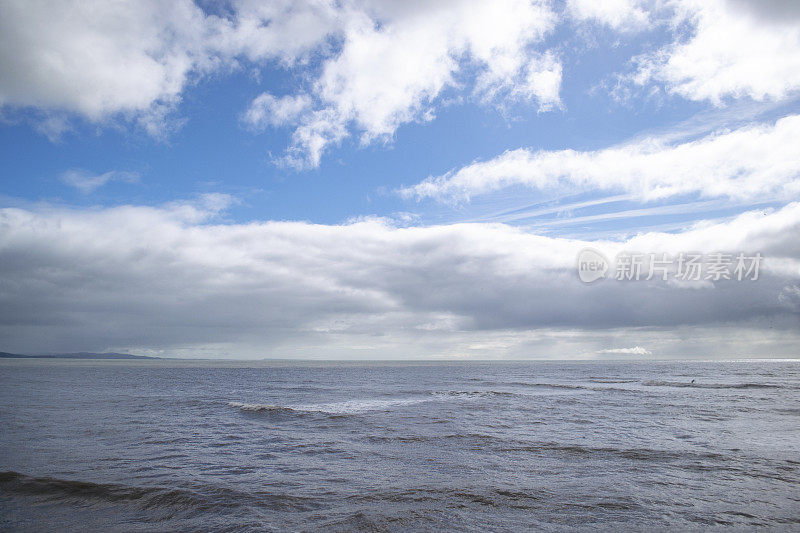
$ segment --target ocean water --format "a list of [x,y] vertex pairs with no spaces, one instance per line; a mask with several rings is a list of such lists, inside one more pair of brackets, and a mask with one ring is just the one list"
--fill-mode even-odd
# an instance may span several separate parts
[[361,363],[226,363],[162,361],[4,361],[0,362],[0,529],[27,531],[210,531],[363,531],[684,530],[745,529],[800,530],[800,361],[703,362]]

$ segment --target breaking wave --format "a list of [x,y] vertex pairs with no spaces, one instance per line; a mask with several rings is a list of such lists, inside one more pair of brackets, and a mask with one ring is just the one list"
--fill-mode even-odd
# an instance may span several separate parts
[[276,414],[292,414],[296,415],[321,414],[335,416],[352,415],[372,411],[389,411],[398,406],[410,405],[430,401],[430,397],[420,397],[422,398],[352,400],[310,405],[289,406],[235,402],[228,402],[229,406],[248,412],[256,412]]
[[288,413],[302,413],[303,411],[289,407],[277,405],[244,403],[240,402],[228,402],[229,406],[237,408],[243,411],[250,412]]
[[481,391],[471,391],[449,390],[451,391],[435,392],[430,393],[434,396],[443,397],[466,398],[502,397],[518,397],[523,395],[514,392],[489,390]]
[[409,398],[379,399],[360,399],[309,405],[302,405],[290,406],[270,404],[250,403],[232,401],[227,403],[228,406],[237,408],[242,411],[256,413],[296,415],[296,416],[318,414],[337,416],[351,415],[373,411],[378,412],[387,412],[400,407],[444,399],[465,399],[499,397],[515,397],[523,395],[514,392],[489,390],[481,391],[447,390],[449,391],[437,391]]

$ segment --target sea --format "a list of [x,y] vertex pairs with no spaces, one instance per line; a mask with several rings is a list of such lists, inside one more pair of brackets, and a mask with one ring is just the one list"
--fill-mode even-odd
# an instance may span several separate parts
[[0,530],[9,531],[680,531],[753,530],[800,531],[800,360],[721,361],[342,362],[134,360],[130,361],[18,360],[0,360]]

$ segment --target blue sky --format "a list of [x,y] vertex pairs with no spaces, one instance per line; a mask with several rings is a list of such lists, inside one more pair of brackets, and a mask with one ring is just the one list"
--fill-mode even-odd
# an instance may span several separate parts
[[[389,354],[393,356],[583,356],[648,344],[660,355],[714,354],[714,341],[677,343],[688,322],[672,319],[689,300],[680,290],[672,309],[635,320],[623,317],[600,328],[595,320],[561,321],[526,310],[496,309],[506,322],[483,318],[476,308],[498,305],[513,286],[498,287],[490,300],[449,301],[438,277],[465,261],[487,261],[485,270],[461,281],[468,287],[490,286],[499,257],[518,267],[526,253],[503,239],[530,238],[546,249],[565,247],[560,259],[535,259],[550,268],[566,268],[575,259],[571,245],[591,243],[613,249],[649,238],[650,248],[719,242],[749,250],[777,243],[755,230],[752,242],[706,235],[758,213],[772,221],[764,227],[789,231],[798,194],[798,151],[790,141],[799,128],[800,12],[789,2],[621,0],[607,3],[510,0],[505,4],[354,2],[193,3],[187,0],[169,7],[147,2],[83,12],[80,5],[4,2],[0,66],[0,156],[0,201],[6,210],[4,252],[12,265],[36,256],[52,267],[8,271],[6,342],[15,350],[123,350],[162,354],[241,356],[333,356]],[[309,247],[212,267],[217,272],[169,300],[175,329],[121,339],[122,320],[165,304],[122,289],[139,274],[122,259],[137,247],[158,257],[179,252],[199,232],[240,234],[244,256],[261,242],[255,228],[278,221],[301,224],[293,230],[358,234],[363,227],[375,230],[361,241],[378,243],[354,257],[311,268],[304,260],[340,253],[308,242]],[[735,327],[753,337],[771,319],[771,342],[758,344],[757,355],[795,351],[797,272],[791,250],[777,261],[770,287],[756,297],[746,288],[741,318],[710,315],[699,327]],[[218,280],[274,268],[292,278],[290,285],[258,285],[265,299],[239,303],[264,319],[230,334],[239,314],[213,313],[192,321],[177,302],[212,294],[199,306],[234,306],[242,278],[218,294]],[[423,243],[454,230],[425,260],[451,253],[435,272],[410,276],[400,256],[391,268],[382,262],[403,247],[406,229]],[[288,326],[276,318],[288,303],[306,298],[329,310],[320,313],[292,304],[291,316],[315,316]],[[66,305],[72,277],[86,280],[76,294],[92,293],[86,308]],[[86,273],[79,257],[117,257],[101,275]],[[210,266],[194,255],[182,258],[188,280]],[[321,290],[313,272],[349,265]],[[88,238],[95,231],[103,243],[113,233],[122,249],[97,250]],[[351,279],[355,270],[395,279],[394,285]],[[173,263],[151,266],[156,286],[169,278]],[[614,296],[627,302],[657,297],[615,289]],[[148,242],[148,234],[183,234],[170,242]],[[54,317],[38,320],[37,306],[54,305]],[[496,259],[468,255],[489,246],[490,239]],[[371,295],[363,301],[338,301],[341,293]],[[427,290],[443,296],[441,301],[414,300]],[[227,333],[195,335],[202,323]],[[57,233],[71,227],[84,228],[74,237]],[[49,242],[66,242],[64,250],[54,252]],[[530,302],[544,297],[530,285]],[[407,340],[417,330],[432,338]],[[43,285],[55,288],[45,297],[38,293]]]

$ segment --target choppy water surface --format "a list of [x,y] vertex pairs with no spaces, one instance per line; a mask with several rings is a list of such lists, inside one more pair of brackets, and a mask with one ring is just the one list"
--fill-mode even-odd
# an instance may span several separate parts
[[16,530],[440,530],[497,531],[585,529],[800,529],[800,362],[662,362],[382,364],[241,363],[21,361],[0,361],[0,528]]

